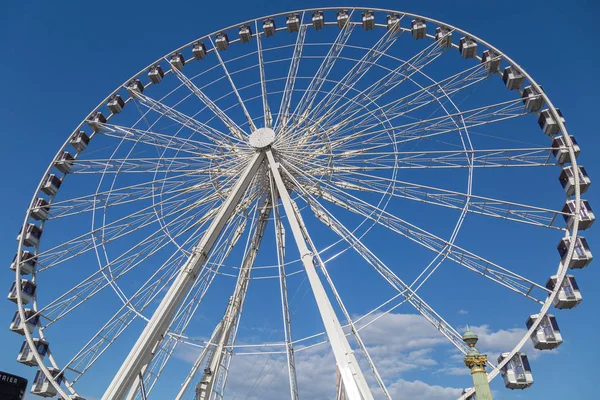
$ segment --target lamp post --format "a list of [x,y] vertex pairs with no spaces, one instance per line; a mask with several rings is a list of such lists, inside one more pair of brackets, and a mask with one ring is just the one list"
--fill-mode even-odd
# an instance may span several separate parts
[[470,348],[469,352],[465,355],[464,361],[466,366],[470,368],[477,400],[492,400],[492,396],[485,368],[487,361],[487,355],[479,353],[479,351],[474,347],[478,340],[478,336],[472,332],[471,332],[467,326],[467,330],[462,338],[463,340]]

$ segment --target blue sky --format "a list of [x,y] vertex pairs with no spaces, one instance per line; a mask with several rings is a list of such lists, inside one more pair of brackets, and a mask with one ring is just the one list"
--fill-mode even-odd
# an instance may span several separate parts
[[[0,64],[0,118],[4,123],[3,143],[7,166],[3,180],[7,194],[0,200],[4,218],[0,235],[0,256],[7,266],[2,275],[8,291],[13,276],[8,267],[16,249],[15,236],[32,193],[42,173],[70,132],[110,91],[146,65],[177,47],[198,37],[243,20],[293,9],[339,5],[331,2],[279,2],[225,3],[131,1],[118,4],[77,4],[66,2],[5,5],[0,20],[0,42],[4,51],[4,62]],[[596,130],[598,80],[594,72],[599,61],[594,25],[599,9],[596,2],[512,1],[494,4],[477,1],[444,2],[438,1],[403,3],[387,1],[374,1],[362,5],[417,13],[452,24],[478,35],[507,53],[532,75],[566,116],[569,132],[575,135],[582,148],[581,162],[593,179],[600,174],[593,152],[597,145]],[[600,295],[594,284],[600,275],[594,262],[589,268],[576,274],[584,293],[584,301],[577,309],[557,312],[565,341],[557,353],[538,357],[532,362],[536,383],[526,392],[510,393],[496,382],[497,399],[591,398],[599,386],[591,378],[596,371],[595,333],[600,327],[594,316],[600,303]],[[468,387],[470,377],[441,371],[460,364],[443,362],[453,356],[447,345],[439,344],[433,336],[429,346],[398,346],[399,342],[413,334],[430,337],[431,332],[408,314],[398,314],[387,319],[378,332],[370,334],[371,343],[402,355],[408,367],[398,369],[393,376],[399,391],[433,399],[445,398],[444,388]],[[485,289],[472,289],[475,296],[483,298],[482,305],[469,307],[459,277],[443,270],[437,284],[425,293],[432,302],[443,304],[456,326],[473,325],[480,328],[484,350],[499,351],[498,342],[511,340],[524,325],[526,314],[518,309],[521,303],[504,297],[505,291],[485,297]],[[520,244],[538,232],[519,227],[513,231],[496,222],[473,217],[474,225],[466,225],[460,242],[468,248],[485,248],[492,259],[506,257],[507,248],[524,265],[530,264],[538,280],[554,268],[554,235],[545,246],[540,244],[547,237],[531,238],[540,249],[549,249],[547,254],[533,254]],[[7,330],[0,330],[0,370],[33,378],[33,371],[19,365],[14,360],[22,340]],[[353,287],[349,279],[334,269],[332,274],[346,284],[347,294],[359,289],[373,304],[386,297],[376,284]],[[270,314],[266,311],[263,319],[257,312],[245,328],[248,339],[265,340],[260,329],[268,330]],[[535,186],[536,174],[528,171],[521,176],[515,174],[510,176],[526,181],[515,184],[515,190]],[[301,362],[325,364],[332,359],[327,353],[314,353]],[[7,301],[0,309],[0,318],[8,324],[14,311],[14,305]],[[437,393],[418,388],[405,382],[421,381],[441,387]],[[375,238],[367,242],[389,259],[394,255]],[[595,226],[585,234],[594,251],[597,234]],[[219,312],[202,314],[207,326],[213,326]],[[249,301],[258,305],[267,292],[249,293]],[[357,299],[349,300],[357,316],[366,311]],[[85,327],[72,320],[71,333],[85,335]],[[74,279],[78,272],[64,269],[65,278],[55,277],[56,281]],[[585,196],[595,206],[595,188],[593,184]],[[304,322],[316,322],[308,309],[307,314],[297,316]],[[483,184],[488,193],[502,192],[503,188]],[[552,195],[560,194],[558,182],[553,181]],[[382,344],[381,337],[392,337],[396,334],[398,338]],[[494,174],[485,172],[481,179],[494,179]],[[91,385],[93,397],[100,394],[99,388]],[[544,269],[537,264],[547,261],[553,264]],[[481,237],[481,225],[485,223],[486,237]],[[409,324],[415,332],[400,331]],[[199,330],[194,333],[201,337],[210,333]],[[434,216],[423,224],[435,225]],[[93,316],[80,314],[81,322]],[[179,382],[177,371],[168,371]],[[181,366],[190,360],[180,356]],[[415,249],[414,257],[425,255]],[[271,311],[278,316],[275,302]]]

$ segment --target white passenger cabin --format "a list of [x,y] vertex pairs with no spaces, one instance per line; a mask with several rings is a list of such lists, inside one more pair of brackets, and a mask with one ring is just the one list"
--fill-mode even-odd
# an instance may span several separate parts
[[239,29],[239,36],[242,43],[248,43],[251,41],[252,35],[252,31],[249,25],[242,25]]
[[422,39],[426,37],[426,24],[424,20],[420,19],[416,19],[411,21],[411,33],[414,39]]
[[459,51],[462,57],[466,59],[475,57],[477,53],[477,44],[472,38],[468,37],[464,37],[460,39],[459,46]]
[[131,79],[127,86],[127,89],[129,93],[133,98],[137,92],[142,93],[144,90],[144,86],[139,79]]
[[510,90],[520,90],[524,82],[524,76],[517,69],[512,66],[509,66],[504,69],[503,74],[503,80],[506,86]]
[[61,151],[55,163],[55,167],[60,171],[64,173],[68,173],[72,168],[74,161],[74,157],[69,153],[65,151]]
[[159,65],[155,65],[149,68],[148,76],[152,83],[157,84],[161,82],[164,76],[164,71],[163,71],[161,66]]
[[[23,245],[29,247],[33,247],[38,245],[41,239],[42,231],[37,225],[30,223],[26,227],[23,239]],[[22,232],[20,231],[17,237],[18,242],[21,238]]]
[[[582,296],[579,288],[573,276],[571,275],[566,275],[556,296],[553,302],[554,306],[559,309],[568,309],[576,307],[582,300]],[[556,287],[558,278],[557,276],[551,276],[545,286],[552,291]]]
[[375,20],[374,13],[371,11],[366,11],[362,13],[362,24],[364,29],[368,31],[373,29],[375,25]]
[[[545,134],[550,136],[558,134],[560,132],[560,128],[557,122],[552,115],[549,109],[544,109],[540,114],[538,120],[538,124]],[[559,117],[564,125],[566,121],[562,115],[561,111],[557,107],[556,111]]]
[[62,183],[61,179],[54,174],[48,174],[44,179],[41,186],[40,190],[46,194],[50,196],[55,196]]
[[90,139],[89,137],[84,131],[80,130],[74,134],[70,142],[70,143],[77,151],[81,151],[85,150],[85,149],[89,143]]
[[[37,372],[31,388],[31,393],[44,397],[51,397],[56,396],[57,392],[56,388],[52,384],[46,376],[40,369]],[[47,368],[53,377],[55,382],[59,385],[62,383],[63,377],[59,369],[54,368],[50,367],[52,368]]]
[[9,330],[19,334],[24,335],[25,334],[24,330],[27,329],[29,333],[33,333],[34,328],[36,327],[39,322],[39,317],[34,310],[29,309],[25,309],[24,311],[26,319],[26,323],[22,323],[18,310],[14,315],[10,325]]
[[172,54],[172,55],[169,61],[172,68],[175,68],[180,71],[182,70],[185,64],[185,59],[182,53],[177,52],[177,53]]
[[487,50],[483,52],[481,61],[485,66],[486,70],[490,73],[495,73],[499,72],[500,67],[501,63],[501,58],[495,51],[491,50]]
[[199,60],[204,59],[207,53],[206,48],[203,42],[199,41],[194,44],[194,45],[192,49],[192,52],[195,58]]
[[48,202],[42,198],[37,198],[34,202],[30,213],[31,217],[37,220],[46,220],[48,216],[49,212],[49,207],[50,207]]
[[[513,357],[501,370],[501,374],[504,379],[505,386],[510,389],[524,389],[530,387],[534,382],[527,356],[523,353],[517,352]],[[498,363],[499,363],[509,356],[510,353],[502,353],[498,358]]]
[[[28,275],[32,273],[35,268],[36,264],[36,258],[34,254],[28,251],[21,251],[21,260],[20,275]],[[10,266],[10,270],[16,271],[16,265],[17,255],[16,253]]]
[[537,112],[542,108],[544,104],[544,100],[540,93],[531,85],[524,88],[522,95],[522,98],[526,108],[530,112]]
[[218,50],[223,51],[228,49],[229,45],[229,40],[227,34],[224,32],[222,32],[217,34],[215,43]]
[[[437,42],[440,46],[448,48],[451,46],[452,42],[452,33],[449,28],[445,27],[440,27],[436,28],[436,33],[435,38]],[[461,54],[462,56],[462,52],[461,50]]]
[[312,14],[312,20],[313,26],[315,30],[319,30],[323,28],[324,26],[324,16],[322,11],[317,11]]
[[[35,294],[36,288],[36,284],[30,281],[22,278],[20,283],[21,289],[21,297],[23,304],[29,304],[32,298]],[[13,283],[7,297],[11,302],[17,303],[17,285],[15,281]]]
[[397,14],[389,14],[391,15],[387,15],[386,19],[387,23],[387,30],[391,30],[392,32],[397,33],[400,31],[400,23],[401,17]]
[[299,30],[300,24],[300,20],[298,14],[291,14],[286,17],[286,25],[289,32],[298,32]]
[[578,230],[584,230],[592,226],[592,225],[595,220],[595,216],[587,200],[581,200],[581,204],[579,216],[575,216],[576,204],[576,200],[568,200],[562,210],[562,212],[568,214],[563,214],[563,218],[565,219],[567,228],[570,230],[572,229],[576,219],[576,217],[579,221]]
[[337,14],[337,22],[338,26],[340,29],[344,28],[344,27],[349,20],[349,16],[347,10],[340,10]]
[[[573,254],[567,268],[576,269],[584,268],[589,265],[593,258],[593,256],[586,239],[583,237],[577,236],[575,239],[575,245]],[[557,248],[564,265],[566,261],[567,253],[572,240],[571,237],[565,237],[558,243]]]
[[[25,339],[22,345],[17,358],[17,362],[30,366],[34,366],[38,365],[36,360],[34,357],[34,353]],[[48,343],[42,339],[36,338],[32,338],[36,349],[42,360],[47,353],[48,349]]]
[[121,96],[117,94],[116,94],[112,96],[107,104],[108,109],[114,114],[116,114],[120,113],[123,109],[125,105],[125,103]]
[[276,30],[276,26],[274,20],[270,18],[268,18],[263,21],[263,30],[265,34],[267,37],[274,36]]
[[[565,139],[562,135],[554,138],[552,142],[552,151],[553,155],[559,164],[562,164],[566,162],[570,162],[570,158],[569,149],[566,144]],[[580,153],[580,148],[575,139],[573,135],[569,135],[571,140],[572,145],[575,158],[577,158]]]
[[90,117],[87,122],[94,132],[99,132],[102,126],[102,124],[106,123],[107,121],[102,112],[97,111],[93,113]]
[[[554,315],[548,314],[543,316],[541,322],[531,336],[532,341],[535,348],[541,350],[557,348],[563,341],[562,336]],[[539,314],[534,314],[529,317],[526,323],[527,328],[530,329],[535,321],[539,318]]]
[[[559,180],[562,186],[565,190],[568,196],[571,196],[575,194],[575,182],[574,171],[572,166],[565,166],[562,170],[559,176]],[[579,176],[579,181],[580,193],[585,193],[588,189],[591,184],[591,180],[583,166],[578,166]]]

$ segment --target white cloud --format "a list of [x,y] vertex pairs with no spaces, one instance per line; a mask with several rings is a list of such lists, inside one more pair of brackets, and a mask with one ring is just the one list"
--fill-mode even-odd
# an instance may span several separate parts
[[469,312],[463,309],[460,309],[458,312],[458,314],[463,315],[467,315],[468,313]]

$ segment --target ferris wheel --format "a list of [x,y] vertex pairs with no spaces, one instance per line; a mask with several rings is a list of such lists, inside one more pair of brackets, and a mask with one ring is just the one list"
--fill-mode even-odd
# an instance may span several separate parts
[[[582,196],[591,183],[585,169],[577,163],[580,147],[566,129],[564,117],[532,77],[502,51],[469,32],[425,17],[391,10],[326,8],[277,14],[233,25],[183,45],[141,70],[103,100],[67,138],[42,177],[26,213],[12,265],[16,277],[8,297],[18,305],[9,329],[25,337],[17,361],[37,369],[31,393],[78,400],[97,392],[103,400],[159,398],[192,399],[265,398],[268,386],[280,382],[279,398],[393,399],[392,378],[381,365],[402,355],[373,353],[373,330],[399,307],[426,320],[458,355],[469,352],[460,332],[465,323],[447,312],[451,302],[467,301],[455,288],[491,293],[511,307],[510,317],[525,328],[521,338],[488,364],[488,380],[501,376],[509,389],[525,389],[534,383],[524,346],[546,351],[562,344],[556,309],[572,309],[583,300],[572,270],[587,267],[593,256],[582,232],[593,224],[595,214]],[[310,370],[324,360],[331,391],[317,394]],[[532,266],[530,254],[545,261]],[[472,388],[456,396],[469,399]],[[319,350],[328,356],[310,359]]]

